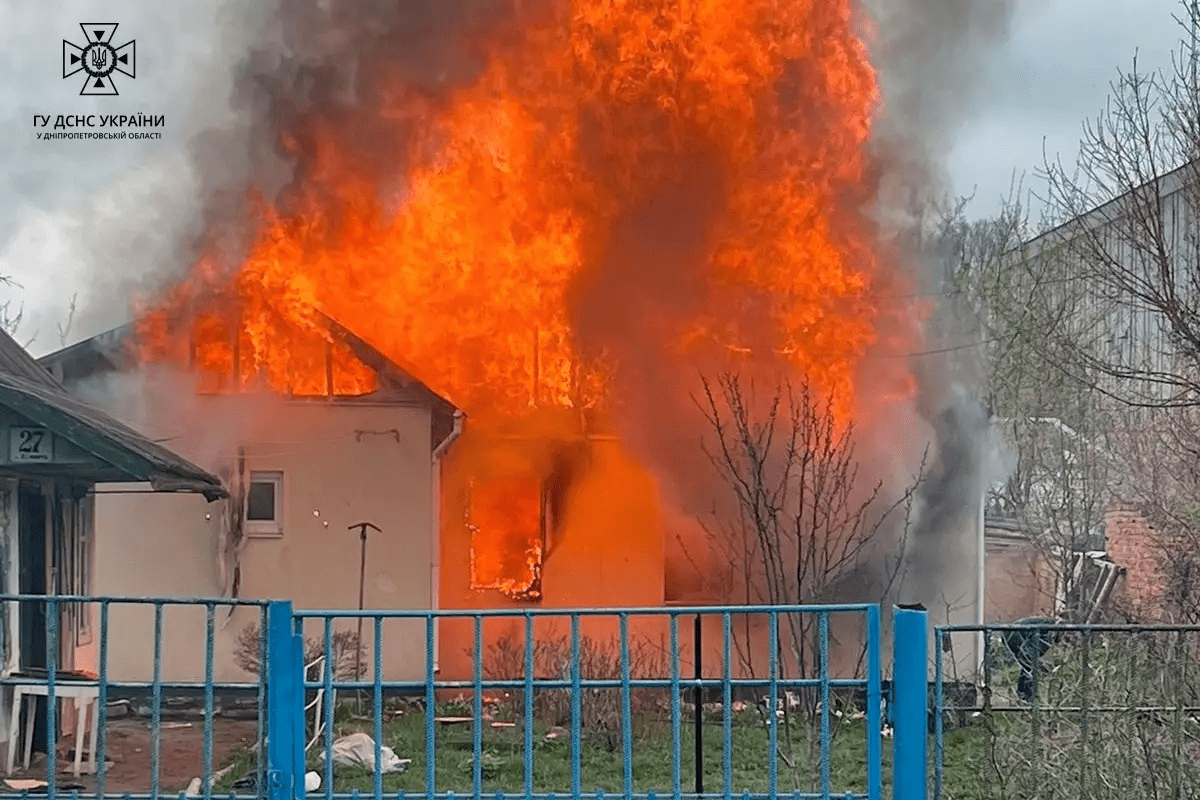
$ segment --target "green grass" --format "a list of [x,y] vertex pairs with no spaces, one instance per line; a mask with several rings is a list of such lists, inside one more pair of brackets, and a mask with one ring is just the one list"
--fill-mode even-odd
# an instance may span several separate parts
[[[635,730],[632,751],[633,791],[671,793],[674,784],[673,747],[669,714],[641,719]],[[767,724],[757,712],[750,710],[733,715],[731,733],[731,791],[766,792],[769,788],[769,744]],[[382,776],[384,793],[423,793],[426,789],[425,714],[420,708],[408,706],[385,723],[382,743],[392,748],[399,757],[413,760],[405,772]],[[524,793],[524,735],[521,725],[496,729],[485,723],[482,733],[482,792]],[[819,729],[792,719],[790,743],[782,721],[778,728],[780,750],[789,757],[777,759],[779,792],[821,790]],[[865,721],[846,718],[835,722],[829,763],[833,794],[866,790]],[[620,793],[624,787],[623,751],[619,728],[614,735],[583,732],[581,758],[581,787],[584,792]],[[437,728],[436,763],[436,790],[470,794],[473,789],[473,726],[468,723]],[[571,790],[571,745],[568,731],[534,723],[533,791],[565,793]],[[707,715],[704,733],[705,792],[723,790],[723,742],[722,719],[720,713]],[[694,737],[691,717],[687,717],[680,732],[680,784],[683,792],[694,791]],[[334,766],[334,792],[373,792],[374,780],[369,769]],[[373,721],[351,717],[349,707],[341,707],[334,728],[335,737],[357,732],[373,734]],[[979,739],[968,730],[946,734],[949,766],[959,762],[954,753],[966,749],[979,750]],[[884,794],[890,796],[891,739],[882,740]],[[308,767],[324,777],[323,740],[309,751]],[[226,785],[252,768],[253,759],[246,759],[244,769],[234,769],[221,783]],[[970,780],[970,774],[958,774],[947,768],[947,785]],[[463,707],[439,707],[438,715],[465,715]]]
[[[524,788],[524,735],[521,727],[483,730],[484,791],[523,792]],[[674,777],[670,725],[647,723],[639,733],[632,748],[633,791],[671,791]],[[768,789],[768,740],[765,726],[743,713],[732,728],[732,786],[738,790],[762,791]],[[426,778],[425,725],[422,713],[406,715],[385,729],[384,741],[402,757],[414,759],[407,772],[384,778],[385,791],[424,791]],[[472,791],[473,774],[473,736],[470,724],[439,729],[437,747],[437,785],[439,790]],[[623,787],[624,758],[619,739],[612,748],[608,737],[585,734],[582,740],[581,783],[585,791],[620,791]],[[571,787],[571,748],[568,734],[546,739],[547,727],[536,724],[534,734],[533,782],[535,791],[565,791]],[[832,772],[841,791],[865,789],[865,736],[862,722],[845,726],[832,753]],[[719,721],[705,729],[705,784],[712,789],[722,786],[722,733]],[[779,786],[789,789],[810,787],[816,761],[807,755],[808,736],[794,735],[794,749],[800,754],[800,787],[786,764],[780,763]],[[685,791],[691,790],[694,781],[693,732],[689,727],[681,731],[680,781]],[[371,789],[373,777],[365,769],[358,775],[345,770],[335,777],[336,790]]]

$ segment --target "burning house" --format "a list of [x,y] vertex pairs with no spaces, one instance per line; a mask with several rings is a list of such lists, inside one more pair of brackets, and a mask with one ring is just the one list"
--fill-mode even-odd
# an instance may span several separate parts
[[[166,505],[143,493],[114,491],[96,499],[96,527],[104,534],[96,551],[95,591],[103,595],[290,598],[303,607],[346,607],[355,605],[360,583],[359,537],[349,527],[367,520],[379,529],[368,542],[369,561],[362,577],[365,602],[374,607],[434,608],[438,603],[438,486],[441,458],[461,429],[462,413],[397,364],[330,319],[320,331],[294,335],[296,349],[312,359],[271,374],[243,368],[235,346],[221,357],[198,346],[200,361],[185,371],[143,369],[132,347],[132,328],[119,329],[46,356],[41,363],[80,395],[100,397],[153,438],[166,440],[219,474],[231,497],[213,507],[195,503]],[[110,672],[130,680],[146,680],[151,662],[137,642],[144,639],[146,619],[132,612],[114,614],[110,624]],[[203,674],[203,645],[185,625],[173,630],[168,623],[163,657],[183,681]],[[258,621],[255,610],[244,608],[230,611],[219,627],[216,665],[225,680],[245,679],[232,657],[240,636]],[[390,672],[415,674],[423,670],[423,650],[400,647],[404,636],[388,632],[397,649],[384,657]],[[152,560],[154,570],[130,569],[130,553]]]
[[[553,413],[540,420],[519,419],[513,431],[494,423],[477,432],[461,411],[340,324],[322,316],[321,329],[310,333],[313,361],[293,361],[275,371],[240,370],[238,348],[228,347],[220,358],[199,345],[186,370],[148,365],[139,359],[136,329],[129,325],[43,357],[41,364],[80,395],[106,402],[153,438],[163,439],[220,474],[231,496],[219,505],[163,504],[150,495],[116,490],[96,498],[97,552],[94,591],[106,595],[281,597],[307,608],[352,607],[357,597],[360,557],[357,537],[346,528],[365,519],[381,529],[368,538],[364,598],[367,607],[466,608],[512,603],[556,607],[663,605],[666,598],[664,541],[653,480],[610,433],[588,429],[586,414],[575,437],[536,435],[531,423],[569,430]],[[393,624],[383,662],[388,674],[417,678],[424,673],[423,623]],[[241,678],[233,656],[242,633],[258,618],[252,609],[240,609],[222,622],[216,641],[219,679]],[[202,643],[184,629],[173,639],[168,624],[164,664],[174,665],[176,679],[195,679],[203,668]],[[439,622],[439,667],[444,673],[468,675],[471,630]],[[142,647],[112,647],[109,673],[144,680],[149,666]],[[143,640],[146,620],[115,609],[109,626],[114,644]],[[571,517],[602,520],[609,536],[572,536]],[[128,568],[131,551],[150,556],[156,565],[153,571]],[[489,642],[513,632],[489,630]],[[296,362],[314,371],[297,373]],[[306,338],[292,330],[293,343]]]

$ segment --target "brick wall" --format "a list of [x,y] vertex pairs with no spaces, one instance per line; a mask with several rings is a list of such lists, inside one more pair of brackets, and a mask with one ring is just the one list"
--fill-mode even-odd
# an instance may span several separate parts
[[1138,512],[1125,508],[1115,508],[1105,514],[1107,549],[1110,559],[1126,569],[1124,580],[1118,585],[1114,600],[1139,617],[1157,619],[1162,617],[1165,576],[1162,566],[1162,541],[1157,531]]

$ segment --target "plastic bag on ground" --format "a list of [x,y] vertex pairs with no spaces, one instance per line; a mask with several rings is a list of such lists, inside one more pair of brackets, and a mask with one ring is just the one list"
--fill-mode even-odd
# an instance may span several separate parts
[[[374,771],[375,741],[367,734],[359,732],[336,739],[332,745],[332,757],[334,764],[352,767],[365,767]],[[410,765],[412,759],[400,759],[390,747],[380,745],[380,767],[378,771],[384,774],[402,772]]]

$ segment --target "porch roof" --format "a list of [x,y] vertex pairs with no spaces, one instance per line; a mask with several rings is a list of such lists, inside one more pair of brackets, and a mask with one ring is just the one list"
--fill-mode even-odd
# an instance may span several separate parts
[[107,414],[75,398],[7,333],[0,330],[0,404],[81,448],[109,466],[100,468],[44,464],[32,467],[30,471],[51,474],[58,473],[96,482],[148,482],[157,491],[184,491],[200,493],[210,500],[226,497],[227,493],[218,478],[126,426]]

